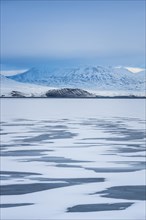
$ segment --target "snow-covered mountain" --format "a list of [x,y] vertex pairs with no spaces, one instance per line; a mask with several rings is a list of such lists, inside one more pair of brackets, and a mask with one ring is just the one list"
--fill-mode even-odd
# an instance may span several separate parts
[[75,88],[73,89],[69,88],[65,88],[61,89],[54,88],[32,84],[18,82],[8,78],[0,74],[0,82],[1,86],[0,93],[0,97],[16,97],[20,98],[25,97],[43,97],[58,98],[87,98],[96,97],[96,95],[88,92],[84,90]]
[[25,97],[40,96],[44,95],[49,89],[48,87],[36,85],[26,83],[22,83],[9,79],[6,77],[0,74],[0,96],[7,97]]
[[[75,89],[74,93],[76,97],[80,95],[79,89],[83,97],[88,97],[88,94],[85,94],[84,91],[88,93],[92,96],[102,96],[106,97],[121,96],[145,96],[145,71],[144,69],[128,67],[106,67],[98,66],[74,68],[51,69],[47,67],[41,66],[38,68],[33,68],[23,73],[11,76],[6,76],[0,75],[1,87],[1,96],[14,97],[33,97],[31,96],[40,97],[51,97],[46,95],[51,94],[51,90],[53,92],[52,95],[58,96],[62,96],[67,97],[70,93],[72,96],[72,91],[68,89]],[[55,91],[53,90],[55,87]]]
[[8,77],[14,80],[25,83],[32,83],[42,85],[46,85],[52,87],[65,88],[63,87],[74,88],[78,88],[90,90],[101,91],[109,90],[110,91],[144,91],[145,87],[145,70],[139,69],[139,71],[134,72],[134,68],[122,67],[107,67],[97,66],[77,68],[50,69],[50,68],[42,66],[38,68],[33,68],[23,73]]

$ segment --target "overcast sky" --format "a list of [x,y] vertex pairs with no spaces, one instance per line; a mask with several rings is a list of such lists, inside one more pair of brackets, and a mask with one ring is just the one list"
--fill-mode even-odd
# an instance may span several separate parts
[[143,64],[144,60],[145,36],[145,19],[144,21],[145,11],[144,6],[145,2],[140,0],[98,1],[21,1],[10,1],[4,0],[0,3],[2,4],[1,37],[1,50],[2,60],[21,59],[40,59],[44,58],[55,59],[72,59],[97,60],[97,64],[103,61],[108,64],[125,64],[132,63],[136,65],[138,63]]

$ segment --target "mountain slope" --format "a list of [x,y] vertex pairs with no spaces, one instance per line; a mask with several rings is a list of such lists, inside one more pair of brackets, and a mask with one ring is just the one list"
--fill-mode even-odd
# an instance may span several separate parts
[[38,97],[63,98],[84,98],[95,97],[95,95],[84,90],[78,89],[77,88],[75,89],[66,88],[62,89],[55,89],[48,87],[41,86],[32,84],[24,83],[17,82],[4,76],[0,74],[0,96],[3,97],[15,97],[19,98],[28,97]]
[[120,67],[121,68],[105,67],[99,66],[91,67],[77,68],[55,69],[50,69],[50,68],[42,66],[38,68],[33,68],[21,74],[9,77],[10,78],[20,82],[34,83],[35,84],[46,85],[52,87],[57,87],[61,88],[65,87],[72,88],[77,88],[102,91],[102,90],[119,91],[119,90],[124,91],[144,91],[145,87],[145,71],[141,71],[137,73],[132,72],[126,68]]
[[0,96],[11,97],[27,97],[36,96],[40,96],[46,93],[49,89],[48,87],[41,86],[25,83],[23,83],[17,82],[4,76],[0,74]]
[[32,84],[18,82],[7,78],[7,77],[0,75],[0,96],[3,97],[35,97],[62,98],[84,98],[103,97],[143,97],[144,93],[143,92],[131,91],[119,91],[121,90],[115,91],[111,91],[107,90],[103,91],[104,90],[98,91],[89,90],[87,91],[82,89],[74,88],[58,88],[54,89],[51,87],[43,86]]

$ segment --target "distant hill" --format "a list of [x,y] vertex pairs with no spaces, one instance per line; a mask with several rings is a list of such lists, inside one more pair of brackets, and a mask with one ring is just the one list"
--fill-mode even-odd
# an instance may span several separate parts
[[80,89],[65,88],[61,89],[56,89],[50,90],[46,93],[46,97],[55,98],[88,98],[95,97],[97,96],[93,94],[81,89]]

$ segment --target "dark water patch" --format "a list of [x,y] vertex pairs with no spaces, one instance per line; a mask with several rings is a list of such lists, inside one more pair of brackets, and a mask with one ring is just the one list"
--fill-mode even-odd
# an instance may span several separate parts
[[[102,182],[106,179],[102,178],[82,178],[64,179],[60,179],[62,178],[56,179],[48,178],[48,181],[52,181],[54,182],[52,183],[37,183],[25,184],[21,184],[3,185],[1,187],[1,195],[15,195],[26,194],[41,191],[48,190],[56,188],[65,187],[75,185],[83,184],[88,183],[98,182]],[[55,183],[54,181],[62,181],[59,183]]]
[[134,185],[136,186],[131,185],[129,186],[119,186],[111,187],[103,191],[95,193],[93,194],[103,194],[100,196],[104,197],[111,198],[121,199],[134,200],[146,200],[146,186],[142,185]]
[[91,122],[80,122],[82,123],[78,123],[78,125],[88,126],[92,126],[95,125]]
[[[125,124],[126,123],[121,122],[121,120],[116,121],[106,120],[108,121],[102,120],[96,120],[94,123],[95,128],[102,130],[104,133],[108,133],[116,136],[104,138],[97,137],[93,138],[85,138],[81,140],[99,140],[116,141],[126,141],[135,140],[144,139],[145,137],[145,132],[143,130],[139,129],[139,130],[128,128],[127,127]],[[87,121],[86,124],[88,124]],[[121,137],[122,136],[124,137]]]
[[113,117],[113,119],[116,119],[124,121],[128,122],[126,121],[139,122],[144,120],[134,117],[135,118],[131,117],[125,117],[119,116],[121,117],[115,116],[117,117]]
[[128,137],[117,137],[109,138],[105,138],[105,140],[110,141],[116,141],[114,142],[123,141],[131,141],[135,140],[144,138],[144,136],[141,138],[140,137],[140,136],[136,138],[137,137],[132,136],[130,137],[126,136]]
[[38,131],[36,130],[44,131],[42,130],[49,131],[47,130],[51,131],[49,130],[54,131],[52,130],[56,131],[56,129],[59,131],[64,131],[65,130],[66,131],[69,127],[68,126],[63,124],[63,126],[61,122],[61,124],[57,124],[56,126],[56,124],[44,123],[42,125],[41,123],[41,127],[39,123],[38,126],[32,128],[34,132],[35,131]]
[[144,146],[142,145],[133,145],[135,146],[131,145],[125,145],[127,146],[123,145],[119,145],[118,147],[118,144],[115,148],[115,146],[112,147],[114,148],[107,151],[109,152],[113,152],[122,154],[123,153],[127,153],[125,154],[132,153],[145,152],[146,150]]
[[[107,149],[108,153],[107,155],[111,155],[110,151],[111,152],[112,152],[113,155],[116,155],[118,153],[131,153],[144,152],[146,151],[145,146],[142,144],[117,144],[119,143],[113,144],[115,143],[109,144],[108,143],[105,145],[110,146],[113,148],[109,150],[108,151]],[[136,155],[134,155],[131,157],[136,157]],[[127,156],[129,155],[124,155],[124,157]],[[130,157],[132,156],[131,155],[129,156]],[[120,156],[122,156],[121,154]]]
[[43,123],[44,125],[44,123],[49,124],[57,124],[55,123],[59,124],[57,123],[63,123],[71,120],[67,119],[61,119],[59,120],[43,120],[39,121],[39,123]]
[[[141,144],[126,144],[126,146],[134,148],[145,148],[145,146]],[[120,144],[119,143],[119,145],[120,145]],[[121,143],[121,145],[122,145],[122,144]]]
[[31,156],[31,157],[35,156],[46,155],[47,152],[51,152],[54,150],[47,150],[43,149],[45,150],[41,149],[43,150],[22,150],[8,151],[3,151],[1,154],[1,156],[10,157],[8,156],[12,157],[11,156],[17,157],[22,156],[20,157],[27,156]]
[[0,145],[0,154],[1,156],[1,152],[7,149],[5,147],[1,147]]
[[34,205],[34,203],[14,203],[10,204],[0,204],[0,208],[10,208],[14,207],[25,206]]
[[66,125],[45,125],[44,128],[55,129],[68,129],[68,126]]
[[41,162],[47,162],[45,163],[49,162],[52,162],[60,164],[61,163],[79,163],[86,162],[91,162],[89,161],[85,161],[75,160],[68,158],[62,157],[48,156],[47,156],[45,157],[36,158],[32,159],[34,158],[30,159],[21,160],[19,161],[30,162],[34,161]]
[[[143,132],[133,132],[133,133],[131,132],[130,134],[130,132],[126,134],[122,137],[117,135],[116,137],[111,137],[99,138],[101,137],[97,138],[98,137],[92,138],[83,138],[80,140],[98,140],[113,141],[117,142],[121,141],[125,141],[123,142],[127,141],[131,141],[143,139],[145,138],[145,133]],[[123,133],[118,133],[121,135],[123,135]]]
[[100,145],[98,142],[97,144],[93,144],[93,142],[74,142],[74,144],[83,145],[91,145],[91,144],[95,146],[97,145],[101,146]]
[[98,127],[101,128],[102,128],[106,130],[110,131],[114,130],[112,131],[117,131],[117,129],[120,129],[124,126],[121,124],[117,123],[113,124],[113,122],[109,122],[107,123],[108,122],[104,123],[98,124],[95,125],[97,129]]
[[116,153],[101,153],[103,154],[99,154],[102,155],[116,155]]
[[113,173],[128,172],[133,172],[141,170],[140,168],[125,167],[115,167],[111,168],[113,167],[109,168],[108,167],[106,168],[86,168],[84,169],[95,171],[93,172],[100,173]]
[[[136,158],[143,157],[141,158],[145,157],[144,158],[146,157],[145,155],[140,155],[136,154],[138,155],[132,155],[132,157],[138,157]],[[130,156],[128,155],[124,155],[124,157],[131,157],[131,154]]]
[[0,135],[6,135],[11,134],[13,133],[0,133]]
[[120,210],[124,210],[132,205],[134,203],[111,203],[113,204],[108,203],[105,203],[101,204],[87,204],[77,205],[67,209],[67,212],[92,212],[107,211]]
[[[79,145],[67,146],[67,148],[85,148],[96,147],[97,145],[92,143],[92,144]],[[65,146],[64,148],[66,148]]]
[[124,135],[124,137],[116,137],[106,138],[106,140],[111,141],[130,141],[144,139],[145,137],[145,132],[132,130],[127,130],[129,131],[124,132],[126,131],[122,132],[121,131],[118,133]]
[[125,147],[117,149],[117,152],[122,153],[131,153],[142,152],[146,151],[146,149],[142,148],[132,148]]
[[1,188],[0,194],[3,195],[18,195],[32,193],[46,190],[62,187],[69,186],[69,184],[67,183],[33,183],[29,184],[22,184],[18,185],[20,184],[6,185],[2,185]]
[[26,143],[22,144],[24,143],[16,144],[17,143],[13,144],[1,144],[1,147],[6,148],[16,147],[25,146],[35,146],[37,145],[29,144],[30,143],[24,144]]
[[143,144],[137,144],[131,143],[133,144],[123,143],[107,143],[105,144],[101,142],[102,143],[97,143],[102,146],[103,146],[107,145],[105,146],[113,146],[115,148],[123,147],[121,148],[126,147],[127,147],[130,148],[128,147],[132,148],[130,147],[135,148],[145,148],[145,145]]
[[[0,150],[4,150],[10,147],[15,147],[17,145],[13,144],[1,144],[0,149]],[[20,145],[19,144],[19,146],[20,146]]]
[[33,123],[5,123],[7,124],[2,125],[6,127],[10,127],[17,126],[15,127],[22,126],[20,127],[29,126],[34,126],[37,124]]
[[4,133],[0,133],[0,135],[9,135],[18,134],[18,132],[2,132]]
[[40,173],[26,172],[22,172],[8,171],[0,171],[0,179],[3,180],[15,179],[20,178],[24,178],[35,175],[35,176],[42,175]]
[[[106,138],[102,138],[98,137],[100,138],[95,137],[93,138],[83,138],[80,140],[86,140],[84,141],[89,140],[106,140]],[[93,144],[93,143],[92,142],[92,144]]]
[[29,122],[29,121],[32,122],[36,122],[36,120],[30,119],[18,118],[19,119],[14,119],[11,121],[18,122],[24,121]]
[[[74,185],[79,184],[84,184],[91,183],[104,182],[105,180],[105,178],[71,178],[64,180],[68,182],[72,185],[73,183],[73,185],[76,184]],[[60,181],[62,180],[64,179],[60,179]]]
[[146,161],[111,161],[111,163],[120,164],[127,164],[134,168],[139,169],[139,170],[146,169]]
[[40,182],[46,182],[53,181],[57,181],[59,180],[45,177],[30,177],[29,180],[33,180],[34,182],[34,180]]
[[51,132],[50,134],[46,133],[48,134],[42,134],[37,136],[24,139],[20,139],[24,142],[38,142],[38,141],[40,142],[45,140],[56,139],[61,139],[72,138],[78,135],[75,133],[73,133],[65,131],[57,131],[55,132]]
[[54,166],[58,167],[69,168],[82,168],[82,166],[74,165],[62,164],[58,164]]
[[[112,164],[113,162],[119,164],[129,164],[138,166],[139,165],[146,165],[146,161],[135,161],[129,160],[131,161],[111,161]],[[134,157],[132,156],[131,156],[132,158]]]
[[[36,128],[28,131],[25,133],[38,134],[39,132],[40,135],[43,134],[47,133],[48,134],[51,136],[55,134],[56,133],[57,134],[58,132],[59,135],[65,131],[66,133],[68,128],[63,128],[65,129],[61,128],[63,129],[55,128],[53,127],[55,126],[50,126],[50,129],[49,126],[47,126],[42,128]],[[74,129],[73,127],[72,129]]]
[[[36,144],[37,143],[32,144],[34,143],[21,143],[17,145],[20,146],[34,146],[35,148]],[[45,143],[49,144],[53,144],[55,142],[51,141],[46,141],[48,142],[44,142],[43,144],[47,144]],[[38,146],[38,145],[37,144],[37,146]]]
[[[28,144],[24,143],[21,143],[17,145],[20,146],[35,146],[37,145],[30,143],[32,144],[26,143]],[[54,142],[49,142],[52,143]]]
[[8,122],[0,121],[0,124],[6,124]]
[[[26,138],[30,138],[30,136],[26,135],[18,135],[18,131],[17,134],[17,136],[13,136],[13,138],[18,138],[18,140],[21,139]],[[29,135],[31,131],[27,132],[22,132],[25,133],[29,133]]]
[[53,178],[37,177],[30,177],[30,180],[42,181],[46,181],[51,182],[51,181],[55,182],[56,181],[69,183],[67,184],[71,185],[77,185],[84,184],[93,183],[104,182],[105,180],[106,179],[101,177],[99,178]]

